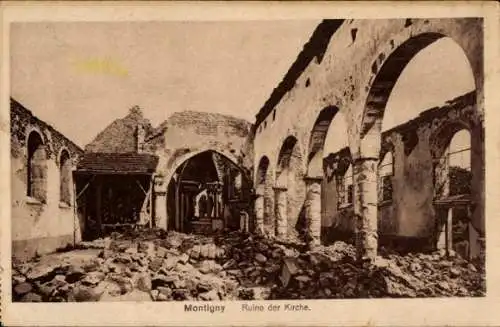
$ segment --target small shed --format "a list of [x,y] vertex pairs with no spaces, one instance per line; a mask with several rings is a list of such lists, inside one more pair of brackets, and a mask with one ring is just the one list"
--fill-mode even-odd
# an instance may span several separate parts
[[79,217],[81,234],[84,240],[89,240],[101,237],[113,231],[126,227],[141,225],[154,227],[153,198],[153,175],[158,164],[158,156],[144,153],[104,153],[92,152],[85,153],[77,165],[77,169],[73,172],[76,190],[75,194],[77,212]]

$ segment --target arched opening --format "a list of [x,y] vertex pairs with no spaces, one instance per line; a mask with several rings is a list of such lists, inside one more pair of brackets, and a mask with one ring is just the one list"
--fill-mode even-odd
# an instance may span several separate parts
[[[286,197],[280,197],[279,194],[275,194],[276,198],[275,205],[275,213],[282,212],[282,214],[275,219],[282,221],[277,221],[275,227],[277,229],[282,226],[284,235],[285,224],[286,226],[286,235],[291,238],[297,238],[305,229],[303,218],[303,208],[305,196],[305,189],[303,165],[303,158],[298,140],[293,136],[288,136],[283,143],[279,153],[277,165],[276,178],[276,189],[275,193],[282,191],[286,192]],[[281,198],[283,202],[279,202]]]
[[469,257],[470,245],[469,234],[475,231],[472,223],[472,186],[471,153],[471,136],[469,130],[459,125],[453,124],[443,128],[443,131],[435,136],[440,142],[441,147],[435,152],[434,167],[435,203],[438,229],[437,242],[437,247],[448,251],[453,250],[465,257]]
[[258,186],[261,185],[265,185],[266,183],[269,165],[270,162],[267,156],[263,156],[259,162],[257,173],[256,185]]
[[353,187],[353,170],[352,165],[347,159],[341,164],[345,167],[340,170],[337,176],[338,182],[338,208],[341,209],[347,206],[352,206],[353,202],[353,194],[354,196]]
[[244,210],[248,213],[254,210],[248,207],[250,195],[250,184],[243,170],[227,157],[215,151],[207,150],[193,156],[180,164],[170,180],[167,192],[167,212],[169,219],[168,225],[169,229],[173,229],[178,231],[205,234],[226,230],[234,230],[239,228],[240,211]]
[[330,106],[323,109],[319,114],[315,122],[310,135],[308,157],[308,176],[314,177],[323,176],[323,151],[330,125],[335,116],[338,112],[338,107]]
[[47,200],[47,157],[44,144],[39,133],[34,131],[29,134],[27,145],[28,150],[27,163],[27,195],[45,204]]
[[450,38],[438,33],[423,33],[409,39],[391,53],[380,69],[373,82],[366,101],[361,133],[362,140],[368,134],[375,136],[381,131],[383,123],[383,131],[387,130],[417,116],[422,111],[443,103],[476,89],[473,73],[469,62],[461,47]]
[[[336,110],[335,114],[331,119],[327,132],[323,134],[324,138],[321,149],[313,158],[315,161],[320,153],[322,182],[321,189],[321,214],[322,242],[327,242],[339,239],[347,240],[349,234],[353,232],[352,205],[352,201],[348,201],[353,195],[352,166],[351,173],[346,173],[351,164],[351,156],[349,148],[347,128],[345,117],[340,111]],[[311,160],[308,171],[312,171],[313,165]]]
[[59,175],[60,191],[59,198],[60,202],[67,205],[71,205],[71,196],[72,180],[71,175],[72,165],[69,154],[67,150],[63,150],[60,155],[59,162]]
[[[431,136],[435,127],[433,119],[447,119],[447,110],[452,110],[446,104],[473,93],[476,89],[475,80],[471,66],[462,48],[450,38],[438,33],[424,33],[410,38],[390,54],[378,72],[367,97],[361,130],[360,158],[383,159],[378,164],[378,176],[367,177],[367,171],[358,172],[364,179],[356,182],[365,193],[360,195],[363,200],[374,198],[371,194],[378,194],[378,206],[370,211],[364,210],[363,221],[372,222],[369,226],[377,226],[379,234],[378,240],[383,243],[389,241],[401,249],[427,249],[433,247],[431,239],[435,235],[436,217],[434,199],[434,178]],[[380,156],[389,145],[390,142],[390,156]],[[371,240],[366,239],[367,243],[376,244]],[[369,230],[365,235],[374,235]],[[364,207],[366,203],[360,203],[360,208]]]
[[445,103],[475,90],[475,82],[472,70],[465,54],[461,47],[449,37],[443,37],[424,48],[413,57],[404,68],[391,89],[386,103],[381,127],[382,133],[407,122],[417,117],[423,112],[432,108],[441,106]]
[[257,196],[255,206],[256,223],[261,232],[271,233],[274,228],[274,201],[273,180],[272,171],[270,167],[270,159],[266,156],[264,156],[260,159],[256,176],[256,190]]
[[382,161],[381,159],[378,169],[379,179],[378,184],[379,182],[379,192],[378,199],[379,203],[390,202],[393,198],[393,181],[392,181],[394,173],[393,156],[393,151],[389,151],[384,154]]
[[448,174],[450,182],[450,196],[471,194],[471,140],[470,131],[463,129],[454,134],[453,138],[451,140],[447,150],[447,159],[449,172]]

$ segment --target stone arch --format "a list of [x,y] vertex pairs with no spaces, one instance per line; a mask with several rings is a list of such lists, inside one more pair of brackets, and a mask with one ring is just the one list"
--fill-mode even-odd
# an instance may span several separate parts
[[377,169],[380,156],[382,123],[388,100],[393,88],[407,65],[420,51],[442,38],[449,37],[457,42],[465,53],[474,76],[476,89],[482,85],[482,77],[476,66],[471,63],[471,53],[478,54],[477,49],[466,44],[464,40],[468,39],[466,28],[459,22],[449,23],[459,25],[449,29],[430,24],[426,20],[408,24],[409,28],[405,30],[385,45],[373,60],[366,89],[366,99],[360,99],[364,105],[359,128],[358,147],[355,152],[354,162],[355,190],[356,195],[355,208],[358,247],[360,256],[374,257],[377,253],[378,241],[377,222],[378,224],[377,193],[378,186]]
[[266,184],[267,176],[269,169],[270,159],[265,155],[261,157],[257,170],[256,179],[255,185],[257,186]]
[[265,155],[261,157],[257,170],[255,183],[257,196],[255,206],[256,222],[259,232],[264,232],[268,234],[274,234],[275,225],[274,224],[274,192],[273,188],[274,184],[273,175],[273,170],[270,164],[269,158]]
[[393,183],[392,179],[394,175],[394,147],[389,147],[383,152],[381,151],[380,159],[378,166],[378,198],[379,204],[388,201],[392,201],[393,197]]
[[430,143],[431,153],[433,160],[437,160],[442,157],[446,149],[449,145],[452,139],[456,133],[462,130],[467,130],[471,134],[473,129],[473,124],[465,120],[447,120],[447,122],[442,125],[438,128],[431,134],[430,139]]
[[[365,157],[378,157],[378,152],[380,148],[380,135],[382,126],[382,122],[389,97],[396,83],[408,64],[419,52],[440,39],[449,37],[455,41],[455,38],[441,31],[437,32],[426,31],[415,35],[407,32],[400,36],[400,43],[397,47],[392,40],[390,50],[386,49],[390,46],[385,44],[385,48],[380,54],[373,63],[367,88],[367,93],[360,128],[360,146],[358,155]],[[468,64],[472,71],[476,84],[476,89],[481,86],[477,83],[481,83],[482,79],[478,77],[483,73],[475,70],[470,60],[470,54],[462,47],[460,43],[456,42],[461,48],[469,60]]]
[[211,151],[215,152],[223,156],[229,160],[235,165],[241,168],[247,178],[249,177],[245,169],[239,165],[239,161],[235,156],[230,153],[228,153],[219,147],[206,147],[198,149],[181,149],[175,153],[169,158],[166,169],[165,177],[165,181],[170,181],[178,168],[185,162],[195,156],[200,154],[204,152]]
[[[288,180],[284,174],[290,167],[290,163],[293,156],[301,156],[300,151],[298,140],[295,136],[289,136],[284,140],[280,149],[276,166],[276,185],[282,187],[288,187]],[[281,177],[283,174],[283,178]]]
[[444,125],[435,132],[431,137],[431,151],[433,163],[434,177],[433,186],[434,184],[434,199],[446,198],[449,195],[450,187],[448,154],[451,143],[454,137],[461,131],[467,131],[469,136],[469,147],[472,148],[471,140],[472,134],[470,125],[462,121],[454,121]]
[[47,200],[47,176],[48,172],[47,159],[47,155],[42,136],[36,131],[34,130],[29,133],[27,143],[27,195],[45,204]]
[[[482,184],[477,181],[482,179],[482,170],[474,153],[477,149],[477,145],[473,141],[477,130],[464,121],[453,121],[444,125],[432,135],[433,180],[436,221],[435,239],[437,248],[457,251],[461,255],[468,258],[477,257],[480,253],[482,246],[479,241],[484,235],[484,225],[482,197],[484,192]],[[460,149],[452,147],[463,131],[462,138],[456,143],[460,143]]]
[[[253,208],[241,207],[248,203],[251,181],[248,177],[245,170],[238,163],[235,159],[214,149],[209,148],[180,154],[171,162],[170,169],[166,179],[167,183],[166,197],[167,215],[167,226],[171,229],[184,231],[185,225],[186,212],[194,210],[186,202],[191,202],[192,198],[181,200],[180,181],[182,181],[189,162],[199,156],[206,155],[211,155],[213,162],[213,169],[212,173],[214,180],[222,183],[223,187],[212,197],[213,201],[213,205],[209,211],[214,213],[217,219],[224,219],[227,227],[228,222],[235,228],[235,220],[225,221],[225,220],[230,213],[234,217],[236,211],[243,209],[249,211]],[[233,196],[232,192],[227,186],[234,181],[229,180],[233,175],[227,174],[227,170],[223,168],[231,167],[240,172],[241,179],[240,192],[239,197],[240,201],[235,201],[232,205],[228,199]],[[220,160],[214,159],[215,154]],[[207,181],[203,180],[202,184]],[[226,205],[221,206],[224,202]]]
[[276,233],[281,229],[281,236],[287,235],[293,238],[298,237],[298,233],[304,229],[303,213],[306,188],[304,180],[304,160],[298,139],[294,136],[289,136],[284,140],[279,153],[276,167],[275,188],[275,197]]
[[60,152],[59,159],[58,158],[59,164],[59,184],[60,188],[59,197],[59,201],[64,204],[71,205],[72,181],[72,175],[71,177],[72,169],[72,165],[71,158],[69,152],[66,148],[62,148]]
[[323,152],[329,128],[334,119],[339,111],[338,107],[332,106],[328,106],[319,113],[310,133],[309,143],[308,147],[307,176],[314,177],[323,177]]

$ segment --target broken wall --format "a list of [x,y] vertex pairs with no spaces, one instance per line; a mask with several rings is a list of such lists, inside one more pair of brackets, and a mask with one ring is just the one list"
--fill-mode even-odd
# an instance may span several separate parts
[[[11,110],[10,114],[11,124],[11,211],[12,253],[13,257],[19,260],[27,259],[35,255],[51,252],[59,248],[80,240],[79,229],[79,223],[75,219],[73,209],[73,184],[71,180],[71,199],[70,204],[60,202],[60,171],[59,162],[60,154],[63,149],[68,151],[73,168],[75,167],[77,158],[84,152],[79,147],[49,125],[36,117],[31,112],[16,101],[11,98]],[[28,181],[28,153],[27,144],[28,136],[33,131],[37,133],[42,137],[46,155],[46,169],[45,200],[41,201],[27,195]]]
[[[354,159],[362,157],[370,158],[379,156],[379,130],[369,128],[377,125],[383,117],[385,104],[380,102],[377,97],[387,100],[398,73],[415,54],[433,42],[443,37],[450,37],[462,48],[468,60],[475,79],[476,95],[475,114],[480,120],[484,112],[483,99],[483,23],[480,18],[434,19],[392,19],[386,20],[350,19],[342,21],[340,25],[335,21],[320,24],[319,29],[324,29],[328,33],[314,33],[308,43],[316,45],[312,47],[306,46],[257,115],[254,149],[254,171],[263,156],[269,158],[271,170],[275,171],[281,146],[287,137],[294,136],[302,149],[308,149],[314,125],[323,108],[337,107],[346,119],[349,148]],[[381,222],[380,229],[392,233],[402,233],[410,238],[428,234],[426,221],[431,210],[428,204],[422,203],[428,196],[428,189],[422,189],[425,195],[417,201],[410,203],[409,207],[421,213],[421,220],[415,222],[402,207],[380,208],[381,215],[400,215],[404,218],[396,224]],[[397,195],[405,198],[420,189],[417,180],[426,180],[429,176],[428,166],[413,161],[427,151],[419,146],[410,158],[406,160],[406,168],[399,173],[406,174],[412,170],[423,169],[412,183],[413,191]],[[477,207],[473,213],[478,226],[484,224],[484,201],[483,195],[484,173],[472,179],[478,190]],[[475,171],[484,170],[484,160],[477,163]],[[367,108],[373,99],[379,101],[373,108]],[[479,148],[484,146],[480,137],[475,141]],[[378,77],[389,84],[375,83]],[[334,208],[322,210],[329,213],[335,212]],[[307,162],[299,170],[307,171]],[[373,133],[365,137],[367,130]],[[305,159],[310,154],[304,153]],[[386,221],[395,222],[391,218]]]
[[[435,163],[448,145],[455,132],[462,128],[469,129],[472,138],[481,138],[482,124],[477,117],[475,109],[475,96],[473,92],[450,101],[444,106],[427,110],[418,117],[383,133],[381,158],[388,151],[393,151],[394,173],[392,177],[392,200],[382,202],[379,197],[378,212],[378,227],[380,243],[393,246],[426,248],[433,247],[439,230],[434,201],[438,189],[443,187],[434,179]],[[329,159],[338,154],[333,154],[324,159],[323,204],[322,228],[328,242],[332,238],[340,238],[354,231],[352,207],[339,207],[336,200],[337,192],[332,163]],[[471,144],[471,161],[479,166],[484,155],[482,144]],[[480,199],[484,194],[484,188],[478,183],[472,182],[472,194]],[[483,171],[472,169],[473,180],[481,178]]]
[[[162,176],[164,183],[169,184],[177,169],[185,162],[196,155],[205,151],[214,151],[224,156],[241,169],[245,180],[242,186],[246,195],[252,187],[253,155],[253,137],[252,124],[244,120],[220,114],[188,111],[174,113],[146,140],[145,148],[147,152],[154,153],[159,156],[159,162],[156,174]],[[167,225],[171,217],[160,220],[162,224]],[[167,208],[167,214],[173,212]],[[165,228],[166,226],[158,226]]]

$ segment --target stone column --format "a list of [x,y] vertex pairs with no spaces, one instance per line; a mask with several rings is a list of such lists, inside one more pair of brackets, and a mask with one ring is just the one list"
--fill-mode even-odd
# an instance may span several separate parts
[[355,226],[357,257],[359,259],[374,259],[377,255],[378,240],[377,221],[378,217],[377,196],[377,176],[378,158],[357,158],[354,162],[353,168],[354,178],[354,211],[356,222]]
[[255,213],[256,223],[255,232],[259,234],[263,234],[264,232],[264,192],[263,185],[259,185],[256,190],[255,195]]
[[437,222],[436,223],[438,227],[437,232],[437,237],[436,250],[441,250],[445,251],[447,246],[447,223],[448,215],[450,210],[451,209],[438,206],[436,206],[435,211],[436,218]]
[[167,209],[167,194],[166,190],[167,186],[164,182],[163,176],[154,176],[153,190],[154,192],[154,201],[155,211],[154,209],[155,217],[152,219],[155,219],[156,227],[161,229],[168,230]]
[[280,239],[285,238],[287,234],[287,188],[285,187],[278,186],[273,188],[275,193],[275,214],[276,224],[275,222],[276,230],[276,236]]
[[[471,131],[471,168],[472,176],[471,187],[472,203],[470,209],[471,219],[469,229],[469,240],[470,246],[469,259],[480,258],[484,258],[485,254],[485,167],[484,123],[482,115],[477,118],[475,126]],[[478,98],[478,109],[482,109],[482,99]]]
[[453,208],[449,208],[447,214],[446,224],[445,228],[446,234],[446,254],[449,255],[453,249],[453,235],[452,231],[453,221]]
[[322,177],[305,177],[304,179],[306,183],[306,192],[305,211],[307,226],[307,237],[308,243],[310,248],[320,245],[321,225],[321,189]]

